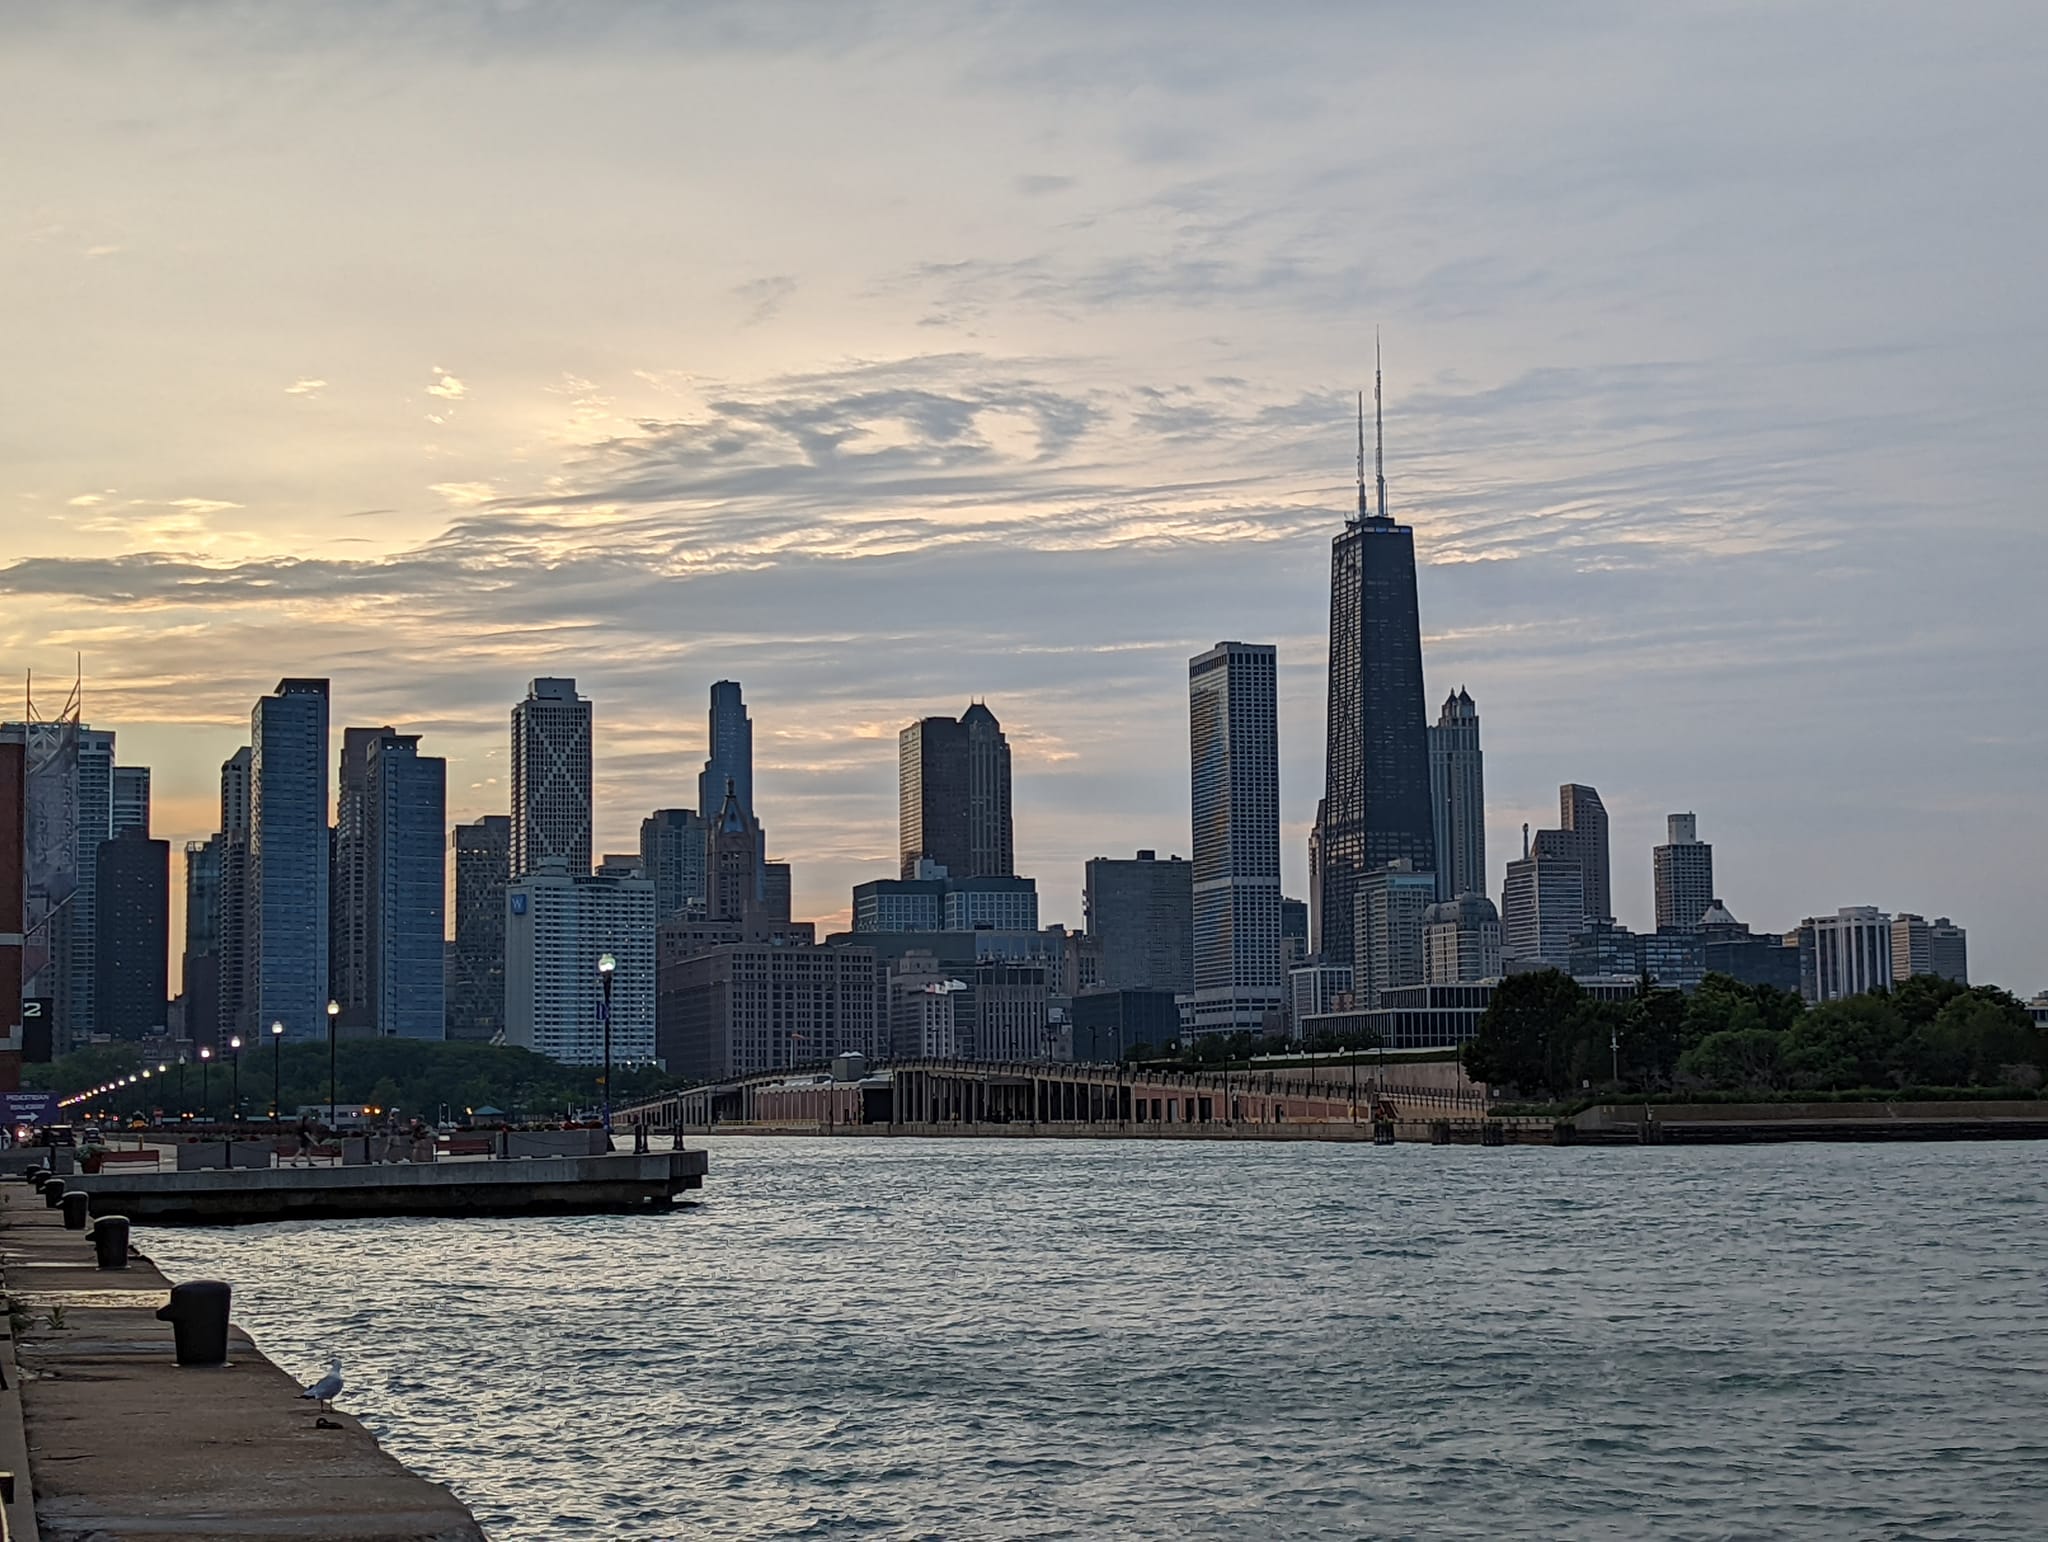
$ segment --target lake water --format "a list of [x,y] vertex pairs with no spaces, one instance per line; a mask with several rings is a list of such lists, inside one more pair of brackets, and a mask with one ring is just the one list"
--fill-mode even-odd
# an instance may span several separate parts
[[2048,1530],[2048,1144],[1586,1150],[1058,1141],[831,1141],[715,1139],[702,1206],[650,1218],[303,1223],[229,1231],[152,1231],[138,1239],[173,1279],[215,1275],[234,1282],[237,1316],[275,1361],[310,1379],[341,1351],[353,1411],[404,1461],[455,1488],[496,1539],[767,1537],[999,1538],[1736,1537],[2042,1538]]

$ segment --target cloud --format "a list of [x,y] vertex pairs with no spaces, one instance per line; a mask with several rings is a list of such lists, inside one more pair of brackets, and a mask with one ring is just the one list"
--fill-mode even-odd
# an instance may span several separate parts
[[797,279],[790,274],[776,274],[755,279],[735,287],[731,293],[748,309],[743,325],[760,325],[774,318],[799,287]]
[[433,367],[433,372],[437,378],[434,383],[426,387],[427,394],[452,402],[464,398],[467,394],[468,389],[464,382],[450,373],[443,371],[439,365]]
[[325,379],[311,378],[301,378],[284,388],[284,393],[291,396],[308,397],[316,396],[327,387],[328,383]]

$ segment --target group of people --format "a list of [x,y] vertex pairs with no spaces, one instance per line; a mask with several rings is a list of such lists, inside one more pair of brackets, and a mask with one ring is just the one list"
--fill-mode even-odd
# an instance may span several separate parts
[[[371,1141],[371,1161],[396,1162],[432,1162],[435,1158],[438,1131],[418,1116],[403,1126],[396,1117],[385,1120],[381,1126],[369,1132],[367,1139]],[[314,1114],[301,1115],[296,1128],[297,1150],[291,1162],[292,1166],[315,1166],[316,1144],[329,1136],[329,1130]]]

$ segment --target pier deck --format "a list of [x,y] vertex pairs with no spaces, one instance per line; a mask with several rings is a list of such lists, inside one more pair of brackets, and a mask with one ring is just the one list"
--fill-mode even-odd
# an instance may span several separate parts
[[[51,1542],[257,1542],[261,1539],[300,1539],[304,1542],[482,1542],[484,1532],[447,1489],[407,1471],[343,1410],[324,1416],[337,1428],[318,1429],[314,1405],[297,1398],[299,1387],[235,1329],[226,1368],[179,1368],[174,1364],[171,1327],[153,1316],[169,1296],[165,1277],[139,1257],[124,1271],[98,1271],[88,1242],[23,1185],[0,1183],[0,1266],[7,1289],[34,1317],[0,1357],[19,1402],[0,1392],[0,1449],[26,1453],[27,1471],[17,1468],[17,1503],[7,1511],[13,1535]],[[52,1308],[62,1308],[60,1329],[48,1324]]]

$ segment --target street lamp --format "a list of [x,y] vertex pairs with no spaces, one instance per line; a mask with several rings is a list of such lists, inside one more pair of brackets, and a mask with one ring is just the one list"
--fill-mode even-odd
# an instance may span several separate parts
[[282,1021],[273,1021],[271,1028],[274,1049],[273,1102],[273,1127],[275,1132],[281,1121],[281,1044],[285,1028]]
[[329,1126],[331,1130],[337,1126],[336,1107],[336,1049],[338,1017],[341,1010],[338,1000],[330,999],[326,1008],[330,1054],[330,1085]]
[[609,1138],[612,1130],[612,1049],[611,1008],[613,977],[617,962],[611,953],[607,952],[600,955],[597,966],[601,981],[604,1071],[603,1128]]
[[210,1046],[201,1046],[199,1050],[200,1061],[202,1068],[202,1103],[201,1116],[203,1120],[210,1120],[210,1103],[209,1082],[210,1064],[214,1053]]
[[185,1070],[187,1063],[187,1056],[181,1052],[178,1061],[178,1102],[181,1119],[190,1113],[186,1104],[185,1081]]
[[238,1034],[230,1037],[229,1046],[231,1053],[231,1098],[228,1121],[232,1127],[239,1119],[239,1053],[243,1042]]

